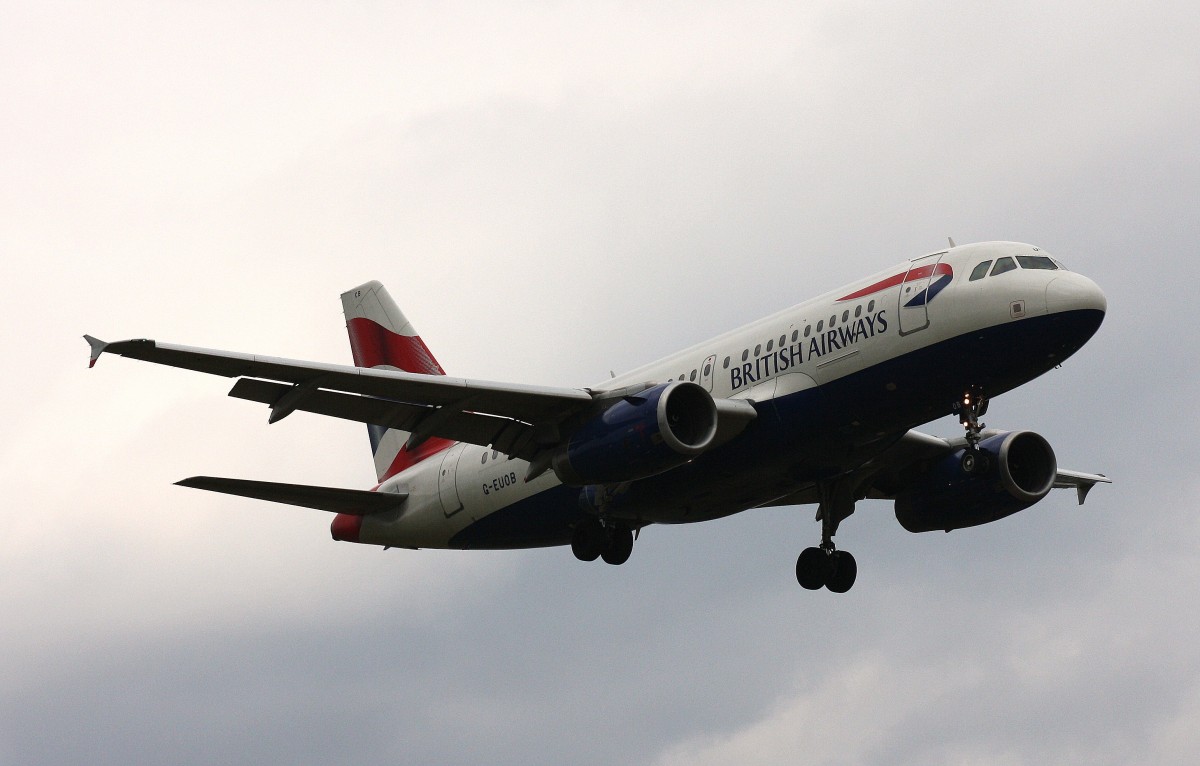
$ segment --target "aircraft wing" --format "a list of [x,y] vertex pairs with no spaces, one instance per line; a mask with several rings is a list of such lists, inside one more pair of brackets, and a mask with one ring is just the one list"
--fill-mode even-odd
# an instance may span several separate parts
[[298,409],[412,432],[414,444],[434,436],[488,446],[530,460],[543,447],[559,443],[559,424],[594,407],[596,396],[588,390],[501,383],[293,360],[161,343],[146,339],[107,343],[85,335],[91,349],[91,366],[104,353],[233,378],[241,378],[229,393],[235,397],[269,404],[272,423]]
[[1087,495],[1097,483],[1112,483],[1111,479],[1101,474],[1089,474],[1059,469],[1055,478],[1054,488],[1075,488],[1077,492],[1078,504],[1083,505]]

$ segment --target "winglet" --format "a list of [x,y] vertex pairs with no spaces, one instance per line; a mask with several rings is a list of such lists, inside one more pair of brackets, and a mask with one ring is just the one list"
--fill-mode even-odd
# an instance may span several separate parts
[[1112,483],[1112,479],[1102,474],[1090,474],[1058,469],[1053,487],[1058,488],[1075,488],[1077,492],[1078,504],[1083,505],[1088,494],[1097,483]]
[[85,334],[83,337],[89,344],[91,350],[89,364],[89,369],[95,365],[99,357],[105,350],[109,344],[94,337]]
[[[1082,482],[1076,486],[1077,491],[1078,503],[1080,506],[1084,505],[1087,495],[1099,482]],[[1111,483],[1111,480],[1105,477],[1101,480],[1107,483]]]

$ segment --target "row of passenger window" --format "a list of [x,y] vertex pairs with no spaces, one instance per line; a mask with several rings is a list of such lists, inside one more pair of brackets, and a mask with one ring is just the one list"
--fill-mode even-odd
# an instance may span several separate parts
[[[977,265],[970,275],[969,281],[975,281],[988,276],[996,276],[1019,268],[1045,270],[1057,270],[1063,267],[1047,256],[1026,256],[1012,257],[1003,257],[995,260],[995,266],[991,260],[985,261]],[[991,270],[989,275],[989,266]]]
[[[689,380],[695,383],[699,373],[699,369],[693,369],[689,374],[685,373],[678,376],[678,381]],[[775,348],[775,339],[771,338],[765,344],[765,353],[771,353]],[[861,303],[853,309],[853,317],[857,319],[862,316],[864,308]],[[851,311],[847,309],[842,312],[840,320],[843,324],[851,320]],[[821,319],[816,323],[815,330],[818,334],[824,331],[826,326],[825,320]],[[807,323],[802,334],[804,338],[810,337],[814,329],[813,325]],[[756,344],[753,351],[755,359],[764,352],[764,344]],[[838,322],[838,317],[835,313],[828,319],[828,329],[834,328]],[[783,348],[788,342],[788,337],[786,333],[778,338],[778,347]],[[796,343],[800,337],[800,331],[796,329],[791,332],[791,343]],[[867,314],[875,312],[875,301],[871,300],[866,307]],[[711,363],[706,363],[702,376],[706,378],[711,374]],[[747,362],[750,356],[750,349],[743,350],[740,361]],[[731,363],[731,357],[727,356],[723,362],[722,369],[728,369]]]

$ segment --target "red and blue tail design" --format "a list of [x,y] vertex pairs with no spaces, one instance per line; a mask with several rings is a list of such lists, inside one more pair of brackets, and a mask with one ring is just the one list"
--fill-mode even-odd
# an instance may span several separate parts
[[[346,292],[341,296],[354,363],[358,367],[388,369],[430,375],[446,375],[443,369],[379,281],[372,281]],[[430,438],[411,450],[405,446],[410,433],[371,424],[368,428],[378,481],[382,482],[421,461],[448,448],[454,442],[438,438]]]

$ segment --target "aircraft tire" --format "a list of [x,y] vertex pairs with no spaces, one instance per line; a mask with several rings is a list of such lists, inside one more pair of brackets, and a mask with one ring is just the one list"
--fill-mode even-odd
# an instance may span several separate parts
[[595,561],[601,554],[605,546],[605,536],[603,527],[596,520],[588,519],[577,524],[572,537],[571,548],[577,559],[587,562]]
[[824,586],[833,593],[845,593],[852,587],[856,579],[857,567],[854,557],[846,551],[837,551],[830,555],[832,566]]
[[630,558],[634,543],[632,530],[625,527],[615,527],[610,532],[607,542],[601,553],[603,560],[610,565],[620,565],[624,563]]
[[824,550],[814,547],[804,549],[798,558],[796,565],[796,575],[798,583],[807,590],[818,590],[824,586],[829,568],[829,557]]
[[964,473],[969,474],[974,473],[977,468],[978,461],[977,454],[974,450],[967,450],[963,455],[961,459],[961,468]]

